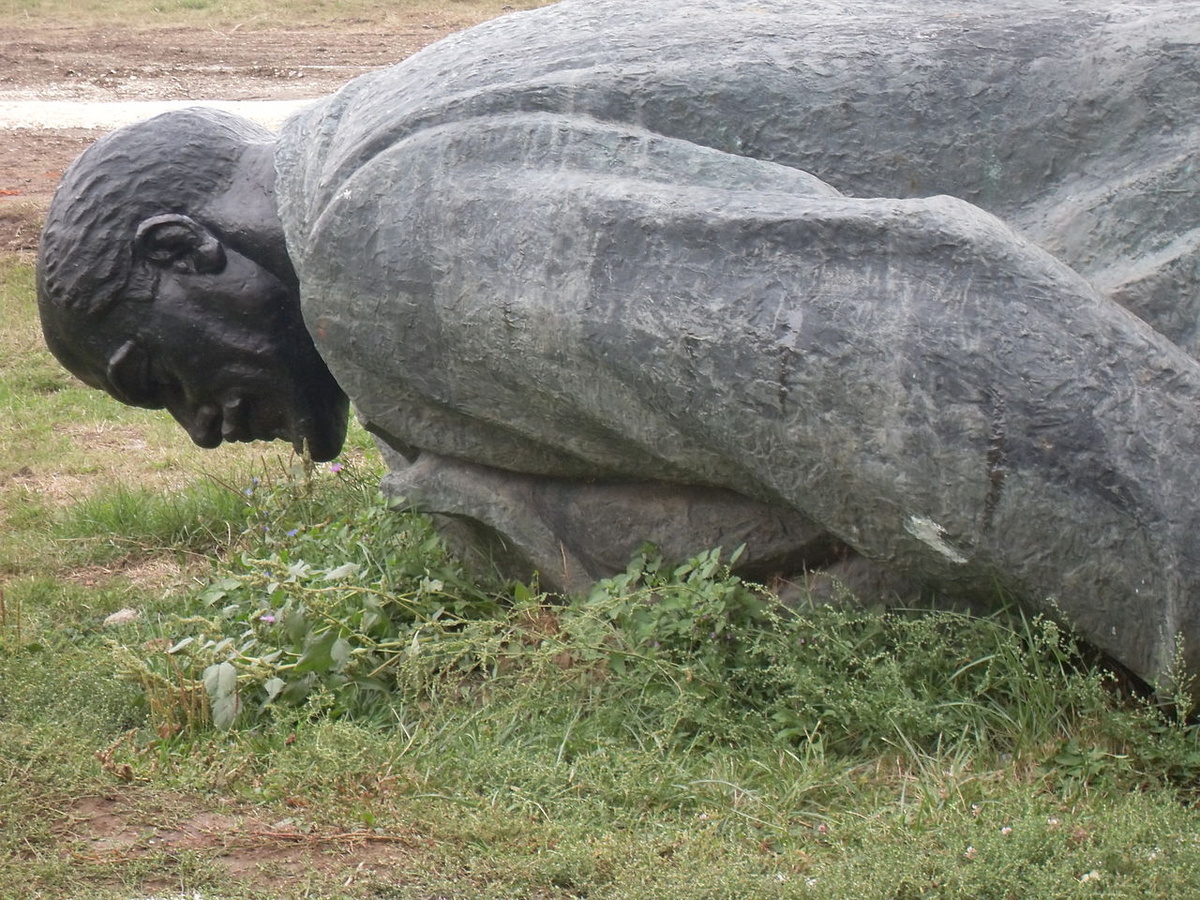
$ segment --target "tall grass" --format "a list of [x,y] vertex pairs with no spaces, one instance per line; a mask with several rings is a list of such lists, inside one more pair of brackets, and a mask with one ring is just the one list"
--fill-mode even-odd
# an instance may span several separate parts
[[55,536],[66,551],[65,561],[78,560],[101,564],[117,559],[166,553],[205,555],[231,545],[244,528],[246,505],[241,493],[207,479],[201,479],[178,491],[173,492],[117,485],[112,490],[86,497],[56,518]]

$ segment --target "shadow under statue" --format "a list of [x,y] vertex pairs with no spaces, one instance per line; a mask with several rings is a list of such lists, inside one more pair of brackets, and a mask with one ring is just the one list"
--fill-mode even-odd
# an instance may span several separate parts
[[974,601],[1005,595],[1062,620],[1153,684],[1200,668],[1200,387],[1200,128],[1196,120],[1200,14],[1192,1],[918,0],[759,0],[567,0],[459,33],[386,70],[360,78],[288,121],[277,136],[231,116],[194,109],[127,127],[95,143],[66,174],[49,213],[39,257],[38,297],[48,346],[76,376],[130,404],[169,410],[199,445],[280,437],[323,461],[341,450],[349,398],[390,459],[385,490],[435,514],[459,539],[549,586],[569,591],[619,569],[646,539],[675,556],[745,543],[752,571],[793,573],[865,557],[871,569]]

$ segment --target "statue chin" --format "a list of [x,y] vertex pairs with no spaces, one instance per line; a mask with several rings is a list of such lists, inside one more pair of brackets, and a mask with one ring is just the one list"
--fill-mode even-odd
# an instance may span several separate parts
[[344,426],[339,432],[332,432],[315,435],[309,434],[300,439],[293,441],[293,446],[297,454],[303,455],[306,449],[314,462],[327,462],[336,458],[341,451],[344,444],[345,432]]
[[291,441],[296,452],[302,455],[306,450],[314,462],[327,462],[337,457],[344,445],[348,422],[349,401],[339,390],[337,399],[331,397],[328,407],[320,411],[311,419],[298,423]]

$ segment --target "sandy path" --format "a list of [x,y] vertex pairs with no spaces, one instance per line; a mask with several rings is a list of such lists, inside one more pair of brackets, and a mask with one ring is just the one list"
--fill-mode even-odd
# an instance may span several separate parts
[[19,129],[64,129],[73,128],[96,129],[112,129],[171,110],[199,106],[221,109],[238,114],[271,128],[277,128],[283,120],[312,101],[308,100],[286,100],[206,101],[190,100],[168,101],[0,101],[0,130]]

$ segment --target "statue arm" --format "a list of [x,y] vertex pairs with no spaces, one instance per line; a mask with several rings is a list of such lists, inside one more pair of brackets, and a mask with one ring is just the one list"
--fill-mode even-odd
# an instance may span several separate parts
[[[912,200],[846,198],[806,172],[580,117],[530,114],[472,120],[419,132],[364,161],[316,214],[299,255],[306,316],[333,371],[379,435],[401,449],[416,448],[530,474],[638,478],[722,485],[775,503],[780,490],[745,467],[743,441],[760,444],[748,455],[765,459],[785,433],[791,442],[803,417],[830,399],[807,394],[814,379],[840,391],[850,425],[876,417],[876,386],[899,382],[931,354],[957,371],[988,370],[992,341],[1017,327],[1048,326],[1077,308],[1090,314],[1101,302],[1081,279],[976,207],[947,197]],[[715,441],[738,418],[746,427]]]
[[1200,444],[1200,372],[1195,361],[1126,311],[1099,297],[1081,277],[977,208],[953,199],[845,199],[805,173],[585,119],[547,115],[515,116],[429,129],[366,161],[315,220],[307,262],[300,266],[307,314],[331,368],[381,436],[447,456],[523,474],[627,478],[717,486],[767,504],[794,508],[866,553],[910,574],[980,593],[1006,587],[1021,597],[1047,597],[1102,647],[1119,640],[1123,659],[1148,677],[1165,670],[1177,633],[1200,633],[1187,597],[1200,582],[1200,521],[1183,498],[1200,473],[1190,448]]

